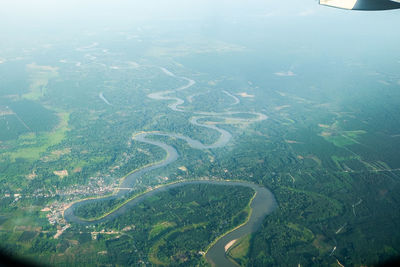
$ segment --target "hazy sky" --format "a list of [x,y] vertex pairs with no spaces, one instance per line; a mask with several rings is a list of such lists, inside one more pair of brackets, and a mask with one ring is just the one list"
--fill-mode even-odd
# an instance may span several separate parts
[[394,47],[400,47],[400,36],[397,29],[400,24],[400,10],[372,12],[349,11],[321,6],[314,0],[168,0],[5,0],[1,0],[0,9],[0,44],[16,36],[33,35],[33,32],[50,31],[54,34],[64,34],[66,30],[71,32],[94,28],[117,27],[133,28],[150,24],[166,27],[163,21],[178,21],[173,27],[179,27],[179,20],[184,26],[187,19],[195,20],[208,25],[208,29],[224,20],[240,24],[244,24],[250,21],[254,25],[267,25],[268,32],[259,33],[290,41],[296,38],[306,38],[311,42],[321,39],[330,40],[335,43],[346,42],[346,38],[359,40],[358,44],[350,43],[342,45],[354,48],[367,40],[372,47],[384,50],[386,45]]
[[[63,22],[67,21],[71,23],[84,20],[93,21],[105,20],[111,23],[112,20],[129,19],[162,19],[197,18],[213,16],[299,16],[321,15],[325,16],[340,15],[349,15],[349,11],[338,10],[325,7],[319,6],[317,1],[313,0],[223,0],[1,0],[0,21],[17,23],[22,22]],[[368,16],[381,17],[383,13],[390,17],[399,16],[399,11],[391,11],[387,12],[369,12]],[[366,12],[352,12],[352,16],[356,17],[361,16],[365,16]]]

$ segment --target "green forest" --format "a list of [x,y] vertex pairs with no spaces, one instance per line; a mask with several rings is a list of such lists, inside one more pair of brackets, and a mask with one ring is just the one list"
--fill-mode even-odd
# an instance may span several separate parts
[[[211,266],[204,255],[221,237],[247,223],[252,214],[251,203],[255,193],[250,187],[228,185],[233,181],[242,181],[271,190],[277,207],[261,220],[259,228],[238,238],[222,255],[242,266],[371,266],[400,257],[400,132],[399,87],[398,58],[389,55],[379,56],[378,49],[347,52],[326,50],[336,32],[312,45],[307,42],[312,32],[304,30],[304,38],[286,39],[298,33],[293,32],[276,40],[258,33],[278,33],[271,23],[250,21],[240,24],[227,18],[226,32],[217,39],[218,27],[169,21],[162,25],[149,24],[142,28],[130,26],[74,32],[68,40],[44,33],[34,42],[19,42],[18,47],[0,43],[0,251],[46,266]],[[226,184],[189,184],[158,191],[165,186],[190,181],[218,181]],[[71,210],[84,224],[69,220],[65,214]],[[311,29],[311,22],[299,15],[303,29]],[[212,32],[209,37],[194,33],[203,28]]]

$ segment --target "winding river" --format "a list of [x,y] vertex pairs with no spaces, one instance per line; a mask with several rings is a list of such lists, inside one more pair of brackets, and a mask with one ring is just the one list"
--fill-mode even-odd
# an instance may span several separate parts
[[[129,192],[144,174],[156,169],[161,168],[177,160],[179,155],[175,148],[163,142],[147,138],[147,136],[166,136],[180,139],[186,142],[190,147],[201,150],[208,149],[213,149],[223,147],[231,140],[232,135],[227,131],[216,126],[216,124],[221,124],[227,122],[221,122],[213,124],[200,123],[199,120],[209,118],[219,118],[229,120],[229,124],[245,124],[260,121],[267,119],[265,114],[254,112],[233,112],[229,111],[220,113],[212,112],[190,112],[195,115],[188,121],[194,125],[214,130],[219,132],[220,136],[213,144],[204,144],[199,141],[180,134],[157,132],[139,132],[132,137],[136,141],[157,146],[163,149],[167,152],[167,156],[161,161],[138,170],[127,176],[122,183],[119,190],[111,196],[100,198],[88,199],[72,204],[64,213],[65,221],[86,225],[99,223],[116,218],[127,211],[133,206],[150,196],[169,189],[189,184],[195,184],[202,183],[224,185],[243,186],[252,188],[255,192],[255,196],[250,206],[252,210],[250,217],[246,223],[220,238],[214,245],[210,247],[206,255],[207,261],[213,265],[218,266],[237,266],[226,257],[225,246],[230,242],[246,235],[255,232],[261,224],[263,219],[277,207],[276,202],[272,193],[266,188],[249,182],[239,181],[227,181],[197,180],[175,183],[159,187],[135,198],[116,210],[106,216],[99,219],[90,221],[84,220],[74,215],[74,211],[77,207],[91,203],[122,197]],[[165,96],[169,94],[187,89],[195,84],[194,80],[184,77],[177,76],[165,68],[160,68],[163,73],[169,76],[182,80],[187,81],[187,84],[173,90],[168,90],[150,94],[149,93],[148,97],[155,100],[165,100],[174,101],[167,106],[172,110],[178,112],[186,112],[181,106],[184,102],[182,98]],[[241,114],[250,114],[253,118],[239,118],[234,116]]]

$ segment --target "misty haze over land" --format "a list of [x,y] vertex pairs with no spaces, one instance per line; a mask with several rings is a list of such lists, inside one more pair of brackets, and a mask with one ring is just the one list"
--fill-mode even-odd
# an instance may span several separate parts
[[400,58],[399,11],[371,12],[348,11],[320,6],[316,1],[216,1],[200,0],[95,1],[5,0],[0,5],[0,251],[35,263],[56,266],[136,265],[230,266],[343,265],[371,265],[400,257],[400,153]]

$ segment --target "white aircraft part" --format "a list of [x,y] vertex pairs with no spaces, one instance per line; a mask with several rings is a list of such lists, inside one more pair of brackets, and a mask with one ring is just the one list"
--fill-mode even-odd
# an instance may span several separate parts
[[370,10],[368,11],[377,10],[383,10],[400,9],[400,4],[399,0],[320,0],[320,4],[322,5],[344,9],[351,10]]
[[349,10],[353,9],[357,2],[357,0],[320,0],[320,4],[323,5],[339,8],[345,9],[349,9]]

